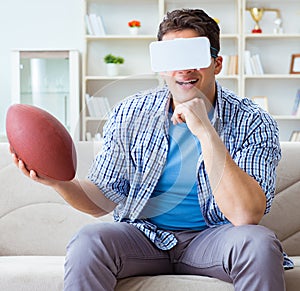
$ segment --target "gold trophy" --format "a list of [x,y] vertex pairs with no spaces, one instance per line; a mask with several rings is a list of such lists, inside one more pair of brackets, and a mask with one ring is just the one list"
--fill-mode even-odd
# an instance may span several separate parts
[[264,12],[268,11],[272,12],[276,12],[275,26],[274,33],[279,33],[282,29],[282,22],[281,18],[280,11],[279,9],[271,8],[260,8],[255,7],[251,8],[246,8],[246,10],[250,12],[252,18],[255,22],[255,25],[253,29],[252,28],[252,33],[262,33],[262,30],[259,24],[259,22],[262,18],[264,14]]
[[252,33],[262,33],[262,30],[259,25],[259,21],[262,19],[264,12],[264,8],[258,8],[255,7],[251,8],[247,8],[248,12],[249,10],[252,18],[255,22],[255,26],[252,30]]

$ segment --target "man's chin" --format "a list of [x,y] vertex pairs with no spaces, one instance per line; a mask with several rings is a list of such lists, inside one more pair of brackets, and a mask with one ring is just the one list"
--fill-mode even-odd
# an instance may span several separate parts
[[195,98],[202,98],[203,96],[203,95],[198,89],[196,90],[192,90],[189,92],[182,92],[178,91],[176,92],[172,92],[172,94],[174,101],[178,103],[182,103],[186,102]]
[[175,106],[181,104],[182,104],[191,100],[197,97],[193,96],[176,96],[172,95],[173,103]]

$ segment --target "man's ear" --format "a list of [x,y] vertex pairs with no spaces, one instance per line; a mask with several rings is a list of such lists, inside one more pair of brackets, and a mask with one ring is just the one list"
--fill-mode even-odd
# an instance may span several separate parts
[[222,68],[222,64],[223,60],[222,56],[218,56],[218,57],[214,59],[214,73],[215,75],[219,74]]

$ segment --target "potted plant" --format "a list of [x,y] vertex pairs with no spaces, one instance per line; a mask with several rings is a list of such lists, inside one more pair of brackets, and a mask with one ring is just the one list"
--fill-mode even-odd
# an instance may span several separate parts
[[130,33],[134,35],[138,34],[139,30],[141,26],[141,22],[138,20],[132,20],[128,22],[128,25]]
[[119,65],[124,63],[124,58],[119,56],[115,56],[111,54],[107,54],[104,58],[104,62],[106,63],[107,69],[107,74],[110,76],[117,76],[119,73]]

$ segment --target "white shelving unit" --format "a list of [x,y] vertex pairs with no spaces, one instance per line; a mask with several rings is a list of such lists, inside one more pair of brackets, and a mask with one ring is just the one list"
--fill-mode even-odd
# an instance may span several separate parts
[[[106,120],[102,118],[90,117],[87,109],[85,99],[86,94],[96,97],[107,97],[112,107],[125,97],[135,93],[140,90],[156,87],[160,82],[158,77],[151,72],[148,50],[149,44],[156,39],[155,35],[160,14],[159,1],[157,0],[140,1],[136,0],[116,0],[112,1],[104,0],[85,0],[84,15],[95,14],[101,16],[105,31],[105,35],[85,35],[85,41],[86,45],[83,57],[82,109],[82,139],[86,140],[88,136],[95,136],[96,132],[102,134],[102,128]],[[114,55],[124,57],[125,63],[120,66],[120,75],[111,77],[106,74],[106,65],[103,60],[104,56],[110,53]],[[130,35],[127,23],[133,19],[137,19],[141,21],[141,27],[138,35]]]
[[[264,74],[251,76],[247,75],[242,75],[242,94],[249,97],[258,96],[266,96],[268,101],[268,109],[278,123],[280,131],[280,139],[287,142],[294,130],[300,130],[300,116],[295,116],[291,115],[297,92],[300,87],[300,74],[290,74],[290,66],[292,54],[300,53],[300,2],[296,0],[277,1],[265,0],[255,2],[255,4],[261,8],[266,8],[260,24],[262,30],[262,34],[252,34],[250,30],[254,27],[254,22],[246,8],[254,7],[252,1],[248,0],[243,2],[243,39],[242,52],[248,50],[252,53],[259,53],[264,70]],[[282,23],[283,32],[279,34],[274,34],[274,21],[276,18],[277,14],[266,9],[279,9]]]
[[[151,42],[156,40],[158,25],[166,12],[179,8],[198,8],[203,9],[211,16],[220,19],[221,37],[221,48],[220,55],[232,56],[236,55],[238,59],[238,72],[229,75],[224,73],[217,77],[220,83],[242,96],[268,96],[269,111],[279,123],[281,140],[288,140],[292,131],[298,129],[300,124],[300,117],[291,116],[291,112],[296,93],[300,86],[300,75],[289,75],[290,58],[293,53],[300,53],[300,21],[296,21],[300,16],[300,2],[296,0],[279,1],[263,0],[254,2],[249,0],[205,0],[201,1],[191,0],[184,1],[180,0],[85,0],[84,15],[94,14],[101,16],[106,35],[85,35],[85,51],[83,55],[82,109],[82,139],[85,140],[87,131],[93,136],[98,132],[102,133],[102,128],[105,120],[89,116],[84,97],[87,93],[92,96],[106,96],[112,107],[125,97],[140,90],[156,87],[161,81],[159,77],[151,72],[148,47]],[[263,34],[251,34],[254,23],[246,7],[253,7],[254,3],[257,7],[276,8],[280,10],[283,22],[283,34],[273,34],[274,18],[276,14],[266,11],[260,23],[263,30]],[[260,54],[265,75],[244,75],[244,50]],[[108,77],[103,59],[105,55],[110,53],[123,57],[126,61],[121,66],[120,76]],[[134,36],[129,34],[127,24],[133,18],[141,21],[140,33]]]

